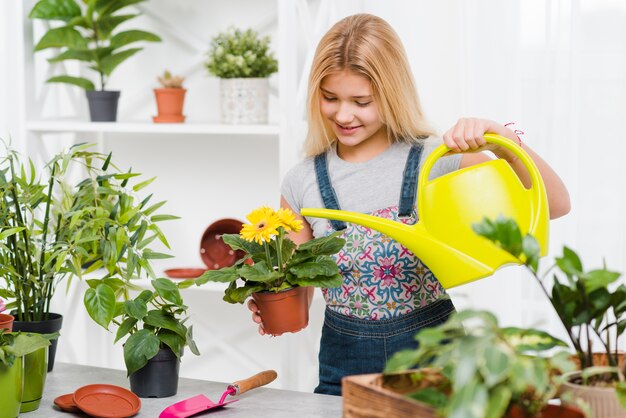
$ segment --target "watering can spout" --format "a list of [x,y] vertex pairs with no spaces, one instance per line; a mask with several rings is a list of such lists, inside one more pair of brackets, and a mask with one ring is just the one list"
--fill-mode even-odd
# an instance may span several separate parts
[[[432,236],[421,223],[409,225],[396,221],[366,214],[338,210],[314,208],[303,208],[300,212],[302,216],[308,216],[343,221],[358,224],[376,230],[401,243],[412,252],[423,256],[422,261],[433,273],[444,288],[448,289],[464,283],[492,275],[497,267],[480,261]],[[510,262],[515,263],[517,260],[510,256]]]

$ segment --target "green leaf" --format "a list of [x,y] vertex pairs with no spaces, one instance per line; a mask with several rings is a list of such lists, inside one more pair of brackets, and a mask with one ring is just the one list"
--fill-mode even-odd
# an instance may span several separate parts
[[164,215],[155,215],[150,218],[151,221],[153,222],[157,222],[171,220],[175,220],[180,219],[180,217],[172,215],[168,215],[162,214]]
[[[106,75],[110,75],[116,67],[129,58],[138,52],[142,50],[142,48],[132,48],[107,56],[102,59],[97,67],[93,68],[100,71]],[[137,191],[137,185],[132,189]]]
[[142,257],[149,260],[150,259],[164,259],[173,258],[173,256],[171,255],[166,254],[157,252],[155,252],[149,249],[145,249],[142,254]]
[[57,76],[49,78],[46,82],[51,83],[65,83],[74,85],[90,91],[95,89],[95,85],[89,80],[85,78],[81,77],[76,77],[64,75],[62,76]]
[[84,50],[69,49],[56,56],[48,59],[49,63],[54,63],[66,60],[77,60],[86,62],[90,62],[94,60],[96,56],[94,52],[90,50]]
[[335,261],[327,256],[323,257],[319,257],[312,261],[303,263],[289,268],[289,271],[299,278],[314,278],[318,276],[332,276],[340,273]]
[[330,235],[305,242],[298,247],[297,252],[303,252],[307,251],[314,255],[331,255],[335,254],[341,250],[345,244],[345,240],[337,237],[337,233],[335,233]]
[[106,284],[99,284],[95,289],[91,288],[86,290],[84,298],[84,304],[91,318],[97,323],[106,329],[114,316],[115,310],[115,295],[113,290]]
[[133,187],[133,191],[136,192],[144,188],[153,182],[156,178],[157,177],[153,177],[149,179],[137,184],[134,186]]
[[304,287],[309,286],[325,288],[335,288],[340,287],[343,282],[343,277],[339,272],[335,275],[331,276],[317,276],[310,278],[306,277],[302,278],[297,278],[299,277],[289,275],[286,280],[293,286],[300,286]]
[[170,280],[163,278],[160,278],[152,280],[152,284],[156,291],[159,296],[165,300],[173,303],[179,306],[183,304],[183,300],[182,299],[177,285]]
[[138,30],[127,30],[129,31],[120,32],[115,35],[111,38],[110,45],[116,49],[122,47],[131,43],[142,41],[155,42],[160,42],[161,38],[154,34],[146,31]]
[[99,17],[96,23],[99,30],[98,34],[99,40],[106,40],[110,39],[112,31],[119,25],[124,22],[138,16],[138,14],[129,14],[127,15],[118,15],[112,16],[108,15],[100,16]]
[[118,341],[130,332],[135,327],[138,322],[138,320],[134,318],[126,318],[119,326],[114,342],[115,343]]
[[487,412],[484,418],[497,418],[504,417],[507,409],[511,400],[512,394],[511,389],[505,386],[498,386],[493,389],[489,394],[489,398],[487,408]]
[[222,240],[234,250],[241,250],[249,254],[257,254],[264,253],[263,246],[253,241],[248,241],[244,239],[238,234],[222,234]]
[[41,0],[35,4],[35,5],[29,14],[29,19],[58,20],[64,21],[66,22],[81,15],[81,10],[79,5],[73,0]]
[[178,358],[181,354],[185,345],[185,339],[176,333],[165,329],[166,330],[160,330],[157,336],[161,342],[169,347]]
[[524,255],[526,259],[526,264],[530,267],[533,272],[536,272],[538,268],[538,265],[541,254],[540,255],[541,250],[539,245],[536,239],[531,235],[527,235],[523,239],[522,246],[522,250]]
[[186,330],[184,326],[170,314],[157,310],[150,310],[144,318],[144,323],[152,326],[156,328],[165,328],[177,333],[179,335],[184,338],[186,335]]
[[612,272],[605,269],[598,269],[587,272],[584,277],[584,283],[585,289],[589,294],[597,289],[606,289],[611,284],[615,282],[621,275],[620,273],[616,272]]
[[146,1],[147,0],[97,0],[93,1],[95,8],[100,15],[110,15],[116,11],[128,6]]
[[429,405],[437,409],[445,407],[449,402],[449,398],[443,393],[435,388],[431,387],[426,387],[415,392],[408,394],[409,397],[415,400]]
[[195,284],[199,286],[204,284],[208,282],[221,282],[223,283],[232,282],[240,278],[237,267],[227,267],[217,270],[208,270],[202,274],[202,275],[195,279]]
[[25,229],[24,227],[15,227],[13,228],[7,228],[0,232],[0,241],[2,241],[8,237],[13,235]]
[[481,364],[480,369],[486,384],[488,387],[492,387],[503,381],[507,376],[509,369],[509,355],[501,350],[502,349],[496,345],[491,345],[493,346],[486,347],[484,353],[484,362]]
[[194,354],[196,355],[200,355],[200,353],[195,342],[193,338],[193,326],[189,326],[187,329],[186,340],[186,344],[190,347],[190,351]]
[[124,301],[124,310],[126,314],[133,318],[137,320],[142,320],[147,313],[147,306],[145,301],[139,299]]
[[583,272],[582,262],[576,253],[568,247],[564,246],[563,251],[563,257],[556,257],[556,263],[559,268],[565,273],[571,276],[577,276]]
[[259,262],[251,266],[246,264],[239,266],[239,275],[246,280],[256,282],[270,282],[278,279],[282,276],[280,272],[272,270],[268,268],[265,262]]
[[21,357],[27,354],[32,353],[40,349],[50,345],[50,340],[41,334],[33,333],[23,334],[25,333],[19,333],[15,338],[13,345],[4,347],[2,347],[12,354],[17,357]]
[[618,400],[622,408],[622,409],[626,410],[626,382],[618,382],[615,387]]
[[554,348],[559,346],[563,347],[567,347],[566,343],[554,337],[548,333],[543,331],[532,329],[523,329],[515,327],[507,327],[501,329],[502,334],[507,340],[507,342],[521,352],[526,351],[543,351]]
[[227,302],[232,303],[243,303],[252,293],[259,292],[265,290],[265,286],[261,283],[256,284],[252,282],[240,288],[234,287],[230,287],[226,290],[225,295],[223,299]]
[[128,339],[124,345],[124,358],[128,375],[130,375],[145,366],[149,360],[158,354],[160,343],[158,337],[148,330],[146,328],[132,334]]
[[71,27],[61,27],[48,30],[35,46],[34,52],[49,48],[62,48],[64,47],[79,50],[86,50],[88,46],[84,37],[75,29]]

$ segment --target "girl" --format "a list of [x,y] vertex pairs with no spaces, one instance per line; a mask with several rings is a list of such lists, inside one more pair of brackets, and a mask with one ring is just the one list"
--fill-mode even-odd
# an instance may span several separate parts
[[[313,62],[309,81],[308,108],[309,129],[305,144],[307,158],[286,175],[281,190],[281,207],[290,208],[297,214],[302,207],[322,207],[365,213],[410,223],[417,222],[415,181],[421,164],[439,143],[426,140],[435,135],[424,118],[404,49],[397,35],[387,22],[373,15],[359,14],[345,18],[334,25],[320,41]],[[319,356],[319,385],[314,392],[341,395],[341,378],[347,375],[381,372],[388,357],[396,351],[415,346],[413,337],[419,329],[440,324],[455,310],[450,298],[426,266],[415,256],[398,243],[375,231],[356,225],[299,216],[304,225],[303,230],[291,237],[298,244],[340,229],[347,243],[335,257],[344,278],[341,288],[323,290],[326,306]],[[488,150],[509,163],[524,183],[529,184],[527,172],[515,155],[496,145],[486,144],[482,134],[490,132],[504,136],[523,146],[513,131],[495,122],[482,119],[466,118],[460,120],[443,135],[443,142],[452,150],[449,155],[438,160],[430,174],[434,177],[490,159],[481,151]],[[547,189],[551,218],[562,216],[570,210],[568,192],[556,173],[533,151],[523,145],[540,170]],[[252,300],[247,304],[262,335],[261,314]]]

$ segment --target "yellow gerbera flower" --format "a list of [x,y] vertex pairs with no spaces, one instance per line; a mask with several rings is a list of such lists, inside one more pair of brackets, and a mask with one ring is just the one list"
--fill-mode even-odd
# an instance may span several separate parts
[[276,214],[279,221],[279,226],[283,226],[287,231],[299,232],[303,227],[302,221],[297,219],[294,213],[290,210],[286,208],[279,208]]
[[249,241],[255,241],[259,244],[270,241],[272,236],[277,235],[277,229],[280,225],[276,214],[272,208],[268,207],[261,207],[256,209],[246,216],[250,224],[243,224],[240,234],[243,238]]

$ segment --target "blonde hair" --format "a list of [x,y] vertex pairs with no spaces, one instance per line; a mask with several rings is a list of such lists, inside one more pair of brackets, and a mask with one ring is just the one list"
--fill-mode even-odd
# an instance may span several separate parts
[[307,102],[307,113],[309,125],[304,147],[307,156],[313,156],[324,152],[336,141],[331,127],[321,113],[320,106],[321,93],[320,86],[324,78],[332,73],[348,70],[365,77],[371,82],[374,99],[378,106],[382,122],[386,125],[390,141],[400,141],[413,142],[435,134],[424,118],[414,81],[402,43],[393,28],[382,18],[368,14],[356,14],[345,18],[336,23],[323,37],[317,47],[310,72]]

